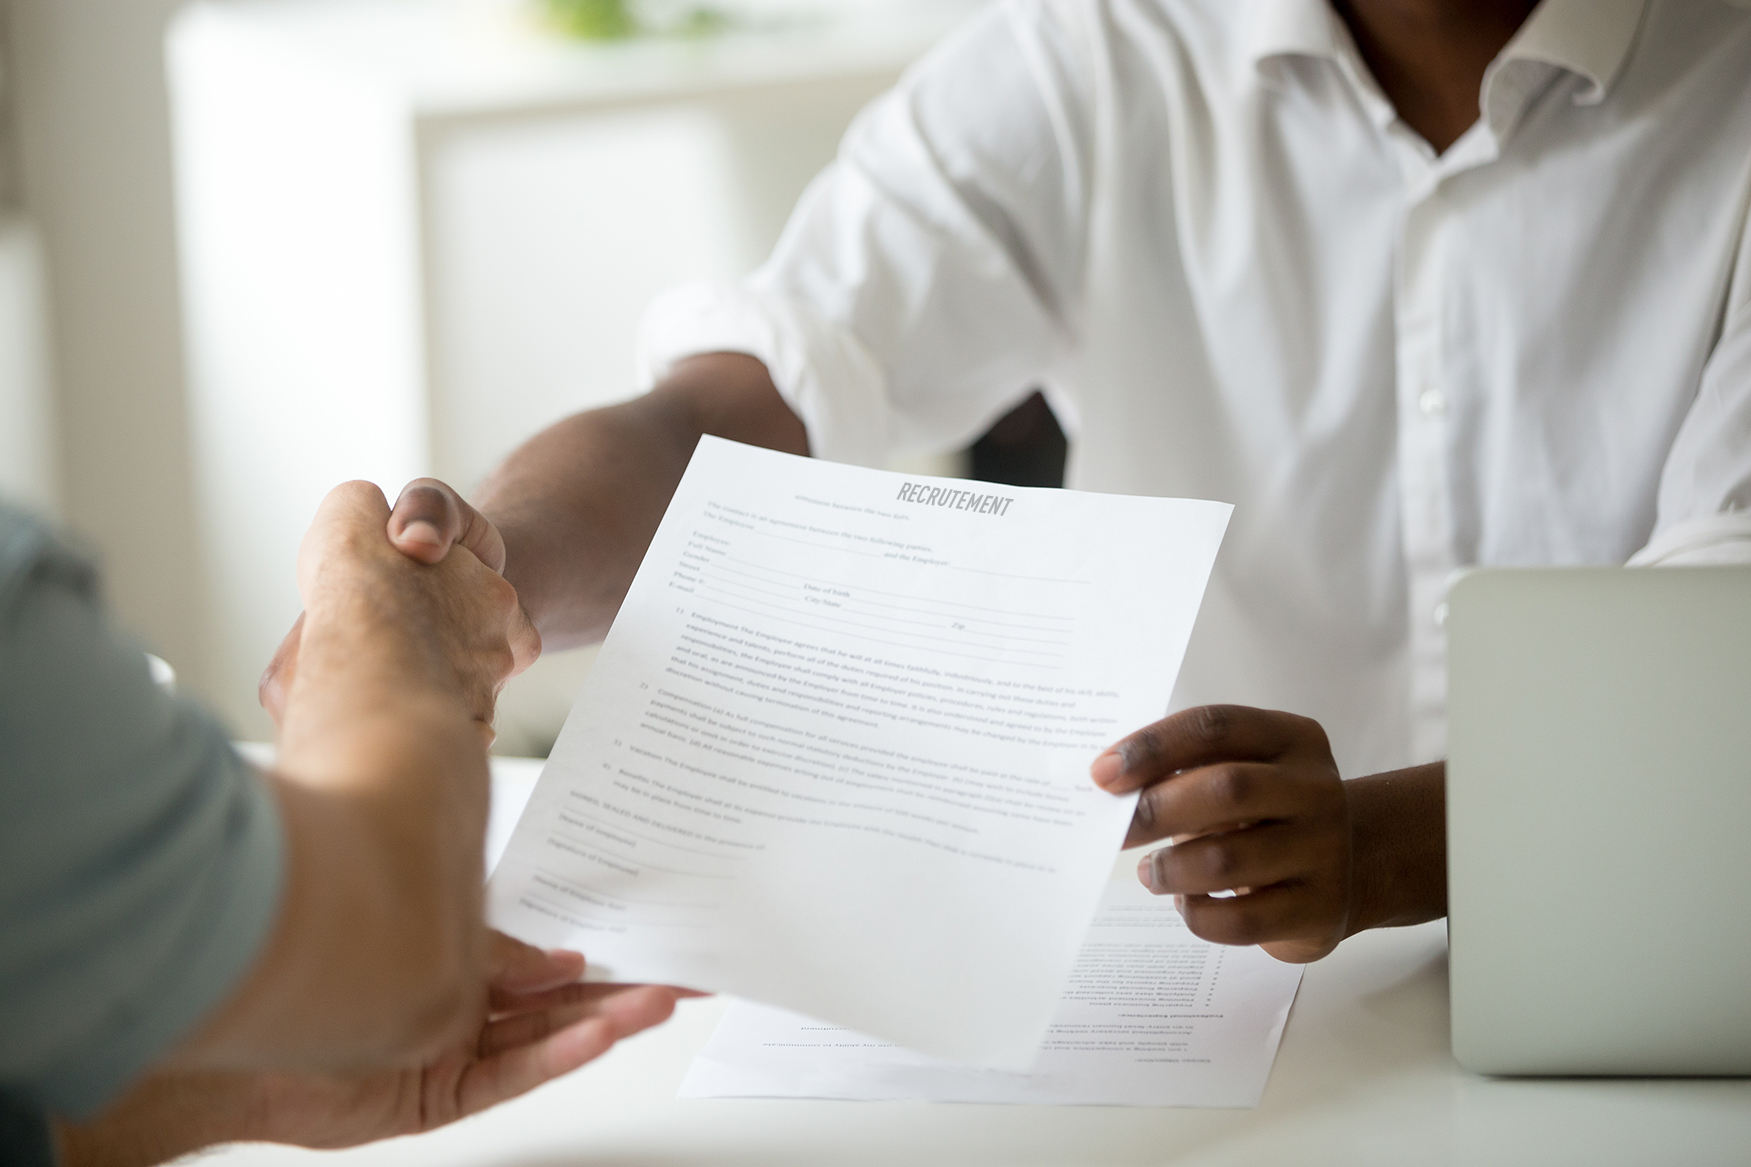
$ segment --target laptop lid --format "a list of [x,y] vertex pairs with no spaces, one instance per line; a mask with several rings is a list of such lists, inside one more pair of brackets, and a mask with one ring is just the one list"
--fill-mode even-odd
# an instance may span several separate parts
[[1497,1074],[1751,1074],[1751,568],[1480,569],[1458,580],[1448,599],[1449,747],[1447,790],[1452,1035],[1455,1058],[1469,1070]]

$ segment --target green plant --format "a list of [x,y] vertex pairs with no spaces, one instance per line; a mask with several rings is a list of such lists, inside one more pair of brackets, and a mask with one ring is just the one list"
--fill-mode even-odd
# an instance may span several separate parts
[[588,40],[618,40],[642,34],[695,38],[711,37],[728,29],[734,23],[726,12],[710,5],[697,5],[685,8],[670,20],[653,22],[647,13],[638,13],[639,0],[538,0],[550,23],[559,30],[569,35]]
[[633,35],[640,30],[629,8],[628,0],[542,0],[542,5],[551,21],[561,30],[571,35],[586,39],[599,40],[622,39]]

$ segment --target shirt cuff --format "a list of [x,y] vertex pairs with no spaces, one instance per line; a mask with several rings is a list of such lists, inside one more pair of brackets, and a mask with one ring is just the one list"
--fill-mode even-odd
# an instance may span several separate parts
[[875,358],[851,332],[802,303],[742,285],[692,283],[661,294],[648,309],[638,334],[637,365],[641,390],[648,390],[684,358],[714,352],[737,352],[762,360],[784,400],[806,427],[813,457],[880,468],[889,457],[891,428],[884,373]]
[[1629,559],[1627,566],[1698,566],[1751,564],[1751,511],[1732,511],[1682,520],[1656,534],[1644,548]]

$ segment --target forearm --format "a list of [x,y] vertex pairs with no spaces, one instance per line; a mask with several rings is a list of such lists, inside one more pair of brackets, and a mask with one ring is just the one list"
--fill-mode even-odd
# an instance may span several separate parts
[[486,939],[481,910],[481,849],[489,794],[485,742],[452,657],[510,654],[503,637],[486,626],[516,610],[506,583],[464,551],[437,565],[416,564],[391,547],[382,531],[389,510],[375,488],[349,487],[330,497],[300,560],[300,585],[307,605],[299,665],[287,696],[273,785],[280,809],[286,861],[279,917],[259,960],[236,994],[174,1059],[182,1069],[367,1069],[417,1059],[472,1022]]
[[1352,866],[1352,911],[1346,935],[1370,928],[1416,924],[1444,916],[1447,909],[1444,762],[1355,779],[1345,783],[1350,818]]
[[[289,826],[301,835],[292,885],[312,902],[303,933],[334,954],[319,972],[340,999],[331,1017],[359,1014],[360,1034],[374,1030],[402,1049],[442,1022],[453,992],[478,970],[481,924],[482,851],[490,787],[484,727],[472,719],[457,673],[429,631],[433,622],[456,618],[443,612],[450,587],[430,569],[397,564],[391,587],[354,589],[339,611],[312,608],[305,629],[305,661],[295,681],[283,726],[276,777]],[[410,969],[431,970],[430,980],[408,975]],[[396,1035],[395,1016],[411,1027]],[[421,989],[436,997],[422,1004]]]
[[545,430],[512,454],[481,488],[476,505],[497,526],[507,545],[506,574],[549,648],[573,647],[600,639],[612,621],[701,435],[708,434],[798,454],[808,454],[807,434],[777,392],[763,364],[741,354],[709,354],[682,362],[668,379],[640,399],[570,417]]
[[452,706],[447,717],[409,702],[399,722],[387,711],[364,718],[339,741],[304,751],[271,775],[287,846],[282,901],[275,927],[249,978],[172,1063],[184,1069],[278,1069],[307,1072],[364,1069],[411,1062],[442,1046],[473,1022],[482,956],[481,847],[488,794],[484,745],[464,710]]

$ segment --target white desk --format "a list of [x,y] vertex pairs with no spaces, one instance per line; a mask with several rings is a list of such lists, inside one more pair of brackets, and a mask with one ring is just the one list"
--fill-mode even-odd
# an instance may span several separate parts
[[[1360,935],[1307,971],[1263,1105],[1253,1112],[734,1100],[677,1101],[675,1088],[725,1006],[718,1000],[684,1002],[672,1022],[623,1044],[577,1074],[477,1118],[433,1134],[321,1157],[324,1167],[583,1167],[775,1167],[989,1165],[1007,1167],[1139,1165],[1480,1165],[1751,1164],[1751,1081],[1496,1081],[1470,1077],[1452,1064],[1448,1052],[1444,926],[1438,924]],[[319,1161],[308,1152],[251,1145],[202,1159],[203,1167],[263,1167]],[[505,763],[498,806],[510,810],[534,769],[528,763]]]

